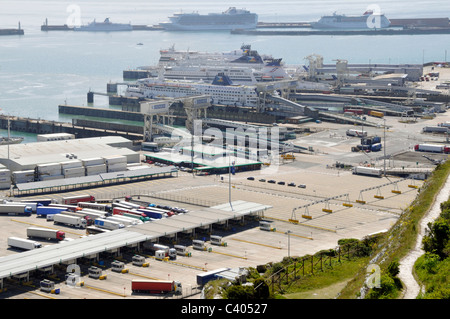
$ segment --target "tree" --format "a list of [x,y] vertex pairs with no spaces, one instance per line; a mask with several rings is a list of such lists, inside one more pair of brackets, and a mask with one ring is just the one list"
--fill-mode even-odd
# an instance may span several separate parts
[[383,299],[390,298],[392,293],[396,290],[396,286],[397,286],[393,278],[387,274],[381,276],[380,284],[380,288],[372,288],[368,295],[367,296],[368,299]]
[[423,249],[427,252],[437,254],[441,259],[446,257],[444,250],[448,243],[450,236],[450,221],[440,217],[433,223],[428,223],[428,234],[424,236],[423,241],[422,239]]
[[253,286],[252,286],[233,285],[226,289],[225,298],[226,299],[232,299],[237,300],[235,299],[244,300],[250,300],[254,299],[255,290]]
[[255,293],[255,298],[258,299],[268,299],[270,296],[270,291],[269,287],[263,278],[259,278],[254,281]]
[[399,263],[396,259],[389,264],[389,265],[387,269],[388,273],[391,277],[396,277],[399,273]]

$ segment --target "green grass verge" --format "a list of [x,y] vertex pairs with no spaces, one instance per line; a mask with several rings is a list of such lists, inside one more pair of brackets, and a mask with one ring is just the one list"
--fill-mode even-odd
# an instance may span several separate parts
[[[382,274],[387,272],[387,268],[390,263],[396,260],[401,260],[415,245],[418,232],[418,224],[427,211],[431,208],[436,196],[447,179],[450,172],[450,162],[448,159],[446,162],[436,167],[431,176],[423,185],[419,190],[417,197],[405,211],[393,227],[385,234],[383,239],[379,243],[377,248],[372,256],[379,255],[379,264]],[[346,287],[342,290],[339,298],[346,299],[353,299],[360,296],[360,290],[364,283],[366,274],[365,270],[368,265],[367,262],[359,271],[352,280],[349,281]],[[392,291],[391,295],[384,297],[394,299],[400,296],[399,291]]]
[[325,267],[324,271],[316,271],[314,275],[308,275],[302,276],[286,288],[284,294],[277,296],[281,299],[328,299],[337,297],[340,291],[356,272],[368,262],[368,257],[362,257],[358,258],[354,257],[349,260],[345,260],[340,263],[333,263],[333,267],[331,269],[329,266]]

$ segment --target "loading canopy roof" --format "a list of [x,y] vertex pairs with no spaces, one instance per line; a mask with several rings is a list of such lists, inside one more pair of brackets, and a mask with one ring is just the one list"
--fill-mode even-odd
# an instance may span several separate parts
[[129,178],[136,178],[169,173],[177,172],[176,168],[172,166],[166,167],[159,167],[138,169],[123,171],[104,173],[96,175],[78,177],[57,179],[53,180],[30,182],[17,184],[16,186],[19,191],[26,191],[58,187],[62,187],[74,185],[101,183],[105,181]]
[[171,217],[125,228],[81,238],[75,240],[52,245],[41,248],[19,253],[17,253],[0,258],[0,278],[3,278],[33,270],[53,265],[98,253],[158,238],[164,236],[203,226],[211,225],[218,222],[240,217],[261,212],[271,207],[266,205],[252,202],[239,201],[235,201],[230,204],[228,203],[180,215],[175,215]]

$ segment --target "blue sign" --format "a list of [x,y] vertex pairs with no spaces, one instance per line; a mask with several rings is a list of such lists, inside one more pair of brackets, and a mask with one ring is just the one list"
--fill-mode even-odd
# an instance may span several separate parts
[[232,175],[235,175],[235,162],[234,161],[232,162],[231,171]]

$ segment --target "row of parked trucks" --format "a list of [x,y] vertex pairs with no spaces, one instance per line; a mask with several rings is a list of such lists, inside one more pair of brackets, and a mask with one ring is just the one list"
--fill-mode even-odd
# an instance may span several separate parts
[[[20,203],[13,208],[11,203],[4,212],[19,214],[25,212],[28,216],[34,211],[38,217],[43,217],[56,223],[80,228],[101,227],[108,229],[116,229],[118,224],[122,227],[145,222],[155,219],[165,218],[174,214],[171,210],[149,206],[144,206],[124,201],[119,201],[111,206],[93,202],[95,199],[91,196],[84,195],[64,199],[58,204],[53,201],[29,203]],[[8,244],[13,247],[27,250],[41,248],[42,244],[33,239],[64,241],[66,235],[63,231],[38,227],[28,227],[27,232],[28,239],[13,237],[8,238]],[[147,280],[131,280],[131,290],[135,293],[153,293],[157,294],[166,293],[182,293],[182,284],[177,281]],[[172,249],[168,246],[156,243],[145,243],[144,248],[150,250],[156,259],[165,260],[175,260],[178,256],[192,256],[185,245],[175,245]],[[45,279],[40,282],[40,289],[46,292],[59,293],[59,289],[55,289],[55,282]],[[88,272],[90,278],[106,279],[106,276],[99,267],[91,266]],[[143,256],[135,255],[132,259],[132,264],[137,266],[148,267],[148,263]],[[111,271],[127,272],[124,262],[114,261],[111,265]],[[193,245],[195,249],[207,250],[205,241],[194,240]],[[212,235],[211,244],[226,246],[221,237]]]

